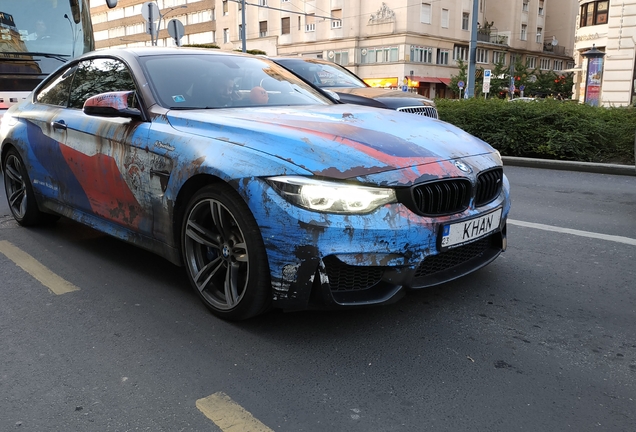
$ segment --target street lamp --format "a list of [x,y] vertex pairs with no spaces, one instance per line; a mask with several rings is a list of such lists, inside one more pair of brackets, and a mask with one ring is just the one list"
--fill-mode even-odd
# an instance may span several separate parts
[[[163,21],[165,22],[165,16],[169,14],[172,11],[181,8],[186,8],[189,6],[185,5],[181,5],[179,6],[173,7],[169,9],[163,14],[160,13],[160,25],[162,20]],[[159,29],[160,31],[160,28]]]
[[587,59],[586,79],[585,98],[585,103],[586,103],[592,106],[598,106],[600,101],[600,90],[602,81],[603,69],[603,64],[605,53],[597,49],[594,43],[592,49],[580,54]]

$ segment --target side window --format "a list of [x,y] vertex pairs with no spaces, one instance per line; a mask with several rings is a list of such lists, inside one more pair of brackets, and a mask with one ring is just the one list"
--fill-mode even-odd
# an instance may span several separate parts
[[73,83],[71,91],[69,107],[73,108],[82,109],[84,103],[88,98],[101,93],[119,91],[135,91],[136,89],[132,76],[125,64],[117,60],[108,58],[102,59],[94,59],[81,62],[78,66]]
[[68,102],[72,79],[74,73],[76,69],[75,67],[63,71],[48,81],[43,88],[42,87],[36,95],[36,101],[39,103],[64,107],[66,107]]

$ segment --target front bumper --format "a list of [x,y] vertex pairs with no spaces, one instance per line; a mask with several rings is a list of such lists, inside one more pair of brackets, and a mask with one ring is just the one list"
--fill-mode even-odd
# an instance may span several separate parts
[[[422,288],[443,283],[468,274],[492,262],[506,247],[506,221],[510,208],[509,183],[505,179],[500,195],[492,202],[477,209],[471,207],[458,214],[436,217],[417,216],[402,204],[389,204],[368,215],[342,215],[311,212],[292,205],[283,199],[263,181],[244,182],[246,189],[242,191],[258,223],[266,247],[271,277],[274,306],[288,310],[380,304],[395,301],[408,289]],[[501,219],[497,228],[486,236],[458,247],[440,253],[439,234],[442,225],[479,216],[498,208],[502,209]]]

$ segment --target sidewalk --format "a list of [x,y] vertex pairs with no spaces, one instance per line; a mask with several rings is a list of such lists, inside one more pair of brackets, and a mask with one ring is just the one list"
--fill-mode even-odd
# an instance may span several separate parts
[[502,156],[504,166],[517,166],[539,168],[558,170],[563,170],[587,172],[620,175],[627,175],[636,176],[636,167],[633,165],[608,164],[584,162],[568,161],[562,161],[542,159]]

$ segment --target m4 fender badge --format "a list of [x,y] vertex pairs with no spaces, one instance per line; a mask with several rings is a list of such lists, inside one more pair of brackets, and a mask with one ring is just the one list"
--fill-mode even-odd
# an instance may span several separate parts
[[174,151],[175,149],[176,148],[168,144],[163,143],[159,141],[156,141],[154,144],[155,147],[165,150],[170,151]]
[[454,163],[457,168],[461,171],[465,173],[469,173],[472,172],[472,169],[466,164],[460,161],[455,161]]

